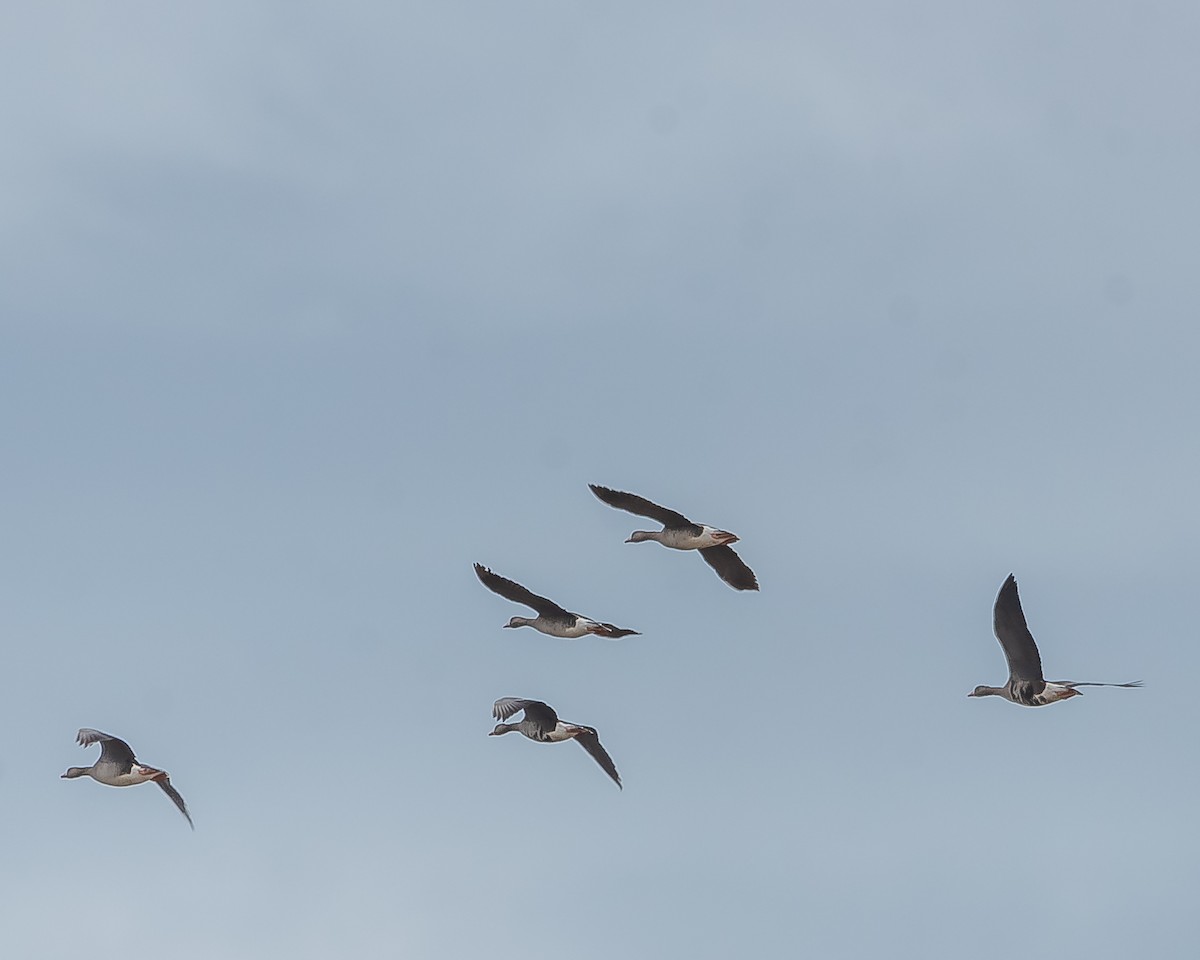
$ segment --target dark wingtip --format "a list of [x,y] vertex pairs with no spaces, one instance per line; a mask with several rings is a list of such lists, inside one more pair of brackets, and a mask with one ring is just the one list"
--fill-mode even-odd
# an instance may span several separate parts
[[589,488],[595,496],[607,505],[613,506],[612,498],[621,496],[621,492],[613,488],[609,488],[602,485],[589,483]]
[[605,631],[599,635],[609,639],[618,639],[626,636],[637,635],[641,635],[639,631],[629,629],[621,628],[609,623],[601,623]]

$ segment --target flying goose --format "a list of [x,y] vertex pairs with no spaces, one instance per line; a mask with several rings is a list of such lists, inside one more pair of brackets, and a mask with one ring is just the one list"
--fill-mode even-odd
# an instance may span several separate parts
[[60,778],[70,779],[87,776],[103,784],[116,787],[130,786],[152,781],[156,783],[171,800],[194,829],[194,825],[182,796],[171,785],[168,774],[164,771],[138,763],[132,750],[123,740],[90,728],[78,730],[77,741],[80,746],[87,747],[96,743],[101,744],[101,754],[91,767],[70,767]]
[[694,523],[678,512],[665,508],[637,495],[614,490],[590,483],[589,488],[600,500],[613,507],[650,518],[662,524],[664,529],[660,531],[634,531],[626,542],[657,541],[667,547],[680,550],[698,550],[701,556],[728,585],[738,590],[759,590],[756,576],[729,545],[740,540],[735,534],[708,526]]
[[533,593],[521,585],[498,575],[476,562],[474,569],[480,581],[490,590],[509,600],[529,607],[537,611],[538,616],[532,619],[515,615],[504,626],[508,628],[530,626],[543,633],[554,637],[572,639],[592,634],[612,639],[633,635],[640,635],[638,631],[620,628],[610,623],[595,621],[566,610],[552,601]]
[[977,686],[968,697],[1000,696],[1014,703],[1033,707],[1045,705],[1082,694],[1077,688],[1083,686],[1140,687],[1143,682],[1107,683],[1065,681],[1050,682],[1044,679],[1040,655],[1033,637],[1028,629],[1021,605],[1014,576],[1010,574],[1001,587],[994,606],[994,631],[1004,651],[1009,667],[1009,679],[1003,687]]
[[623,789],[620,777],[611,758],[599,741],[597,731],[592,727],[569,723],[559,719],[554,709],[545,703],[537,700],[507,697],[496,700],[492,714],[497,721],[504,721],[524,709],[524,718],[516,723],[499,722],[488,736],[497,736],[516,731],[535,742],[554,743],[574,739],[583,747],[618,786]]

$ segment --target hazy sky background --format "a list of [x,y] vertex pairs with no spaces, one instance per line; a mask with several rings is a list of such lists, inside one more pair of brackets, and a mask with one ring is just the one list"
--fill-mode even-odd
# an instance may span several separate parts
[[[1200,10],[1192,3],[551,3],[12,4],[0,17],[0,437],[4,438],[0,705],[9,735],[0,763],[0,946],[8,957],[105,959],[146,952],[183,960],[656,958],[1190,957],[1200,934],[1196,676],[1197,479]],[[1144,691],[1102,690],[1038,711],[965,695],[1007,675],[990,623],[993,596],[1012,570],[1050,678],[1147,682]],[[634,491],[739,534],[762,593],[735,594],[696,557],[621,541],[644,523],[593,499],[588,481]],[[559,640],[500,628],[518,609],[476,583],[474,560],[586,614],[645,632],[621,642]],[[540,698],[598,731],[626,781],[622,793],[578,747],[489,738],[491,702],[506,695]],[[81,725],[127,738],[142,761],[168,769],[195,816],[194,834],[160,791],[58,779],[96,756],[72,742]]]

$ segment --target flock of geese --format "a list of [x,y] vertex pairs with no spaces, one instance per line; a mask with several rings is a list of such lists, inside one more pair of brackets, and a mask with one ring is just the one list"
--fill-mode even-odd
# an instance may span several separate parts
[[[1039,650],[1026,622],[1013,574],[1002,584],[993,609],[994,631],[1008,662],[1009,678],[1002,687],[978,685],[968,697],[1000,696],[1018,705],[1038,707],[1077,696],[1083,686],[1140,687],[1142,682],[1108,683],[1045,680]],[[625,542],[655,541],[674,550],[696,550],[728,586],[740,591],[758,591],[757,577],[730,546],[740,539],[728,531],[692,522],[682,514],[637,495],[591,484],[589,489],[605,504],[661,523],[661,531],[634,531]],[[621,778],[594,727],[561,720],[552,706],[538,700],[505,696],[494,703],[492,714],[497,723],[489,737],[517,732],[538,743],[578,742],[620,788]],[[528,626],[551,637],[573,639],[594,635],[610,639],[639,635],[638,631],[578,615],[477,563],[474,571],[484,586],[504,598],[535,610],[537,617],[512,616],[505,628]],[[195,829],[185,802],[163,770],[139,763],[127,742],[94,729],[79,729],[76,742],[85,748],[100,743],[101,755],[91,767],[71,767],[61,776],[65,779],[89,777],[103,784],[120,788],[154,781]],[[525,714],[517,723],[506,722],[519,713]]]

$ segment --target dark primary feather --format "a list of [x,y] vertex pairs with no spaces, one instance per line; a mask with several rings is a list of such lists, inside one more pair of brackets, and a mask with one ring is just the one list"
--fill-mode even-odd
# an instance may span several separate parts
[[618,639],[626,636],[635,635],[640,635],[639,631],[617,627],[611,623],[601,622],[606,631],[603,636],[609,639]]
[[994,607],[994,631],[1004,651],[1009,667],[1010,679],[1043,684],[1044,680],[1040,655],[1033,637],[1029,630],[1022,610],[1014,576],[1010,574],[1000,589]]
[[164,776],[156,779],[155,781],[162,790],[173,802],[186,819],[194,831],[194,824],[182,797],[171,784],[168,776]]
[[1068,681],[1055,681],[1061,685],[1073,688],[1084,686],[1101,686],[1131,688],[1139,688],[1143,686],[1143,681],[1138,681],[1119,683],[1082,682]]
[[759,586],[755,575],[730,546],[723,545],[701,549],[699,552],[702,557],[728,585],[738,590],[758,590]]
[[558,722],[558,717],[554,709],[544,702],[533,700],[510,697],[498,699],[494,704],[493,713],[494,718],[499,721],[505,721],[521,710],[525,711],[525,719],[533,722],[541,732],[548,733],[556,727]]
[[532,608],[541,615],[553,618],[571,619],[572,623],[576,617],[549,599],[536,595],[522,585],[498,575],[480,564],[476,563],[474,568],[478,578],[488,589],[509,600]]
[[638,515],[650,518],[669,528],[696,527],[691,521],[680,513],[661,506],[635,494],[613,490],[599,485],[589,484],[589,487],[598,498],[610,506]]
[[598,739],[598,735],[593,728],[587,728],[585,732],[578,734],[575,738],[619,787],[623,789],[620,777],[611,758]]
[[122,740],[94,729],[84,728],[78,731],[77,738],[78,744],[84,747],[97,743],[101,744],[100,762],[117,764],[127,772],[136,761],[134,753],[128,744]]

